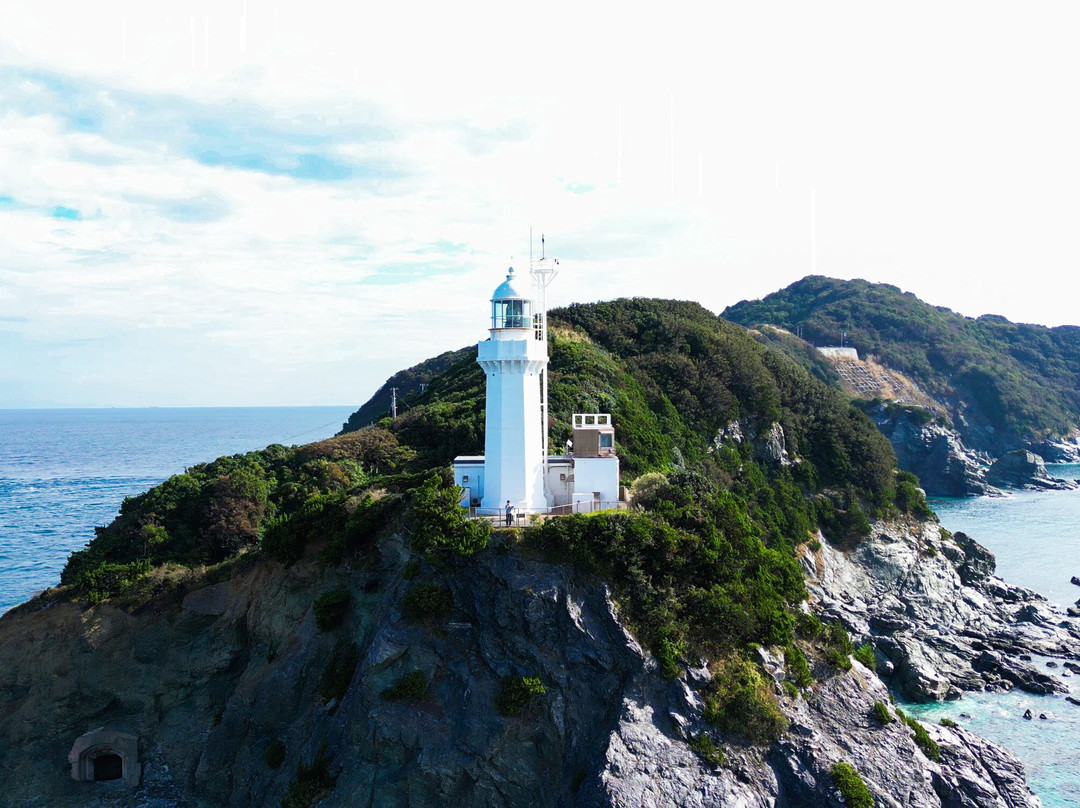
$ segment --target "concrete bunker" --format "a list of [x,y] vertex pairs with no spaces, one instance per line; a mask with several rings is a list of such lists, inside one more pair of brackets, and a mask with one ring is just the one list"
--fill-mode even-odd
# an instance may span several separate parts
[[130,787],[138,786],[141,773],[141,767],[138,760],[138,742],[136,736],[102,727],[82,735],[75,742],[69,754],[72,779],[81,782],[98,782],[120,784]]

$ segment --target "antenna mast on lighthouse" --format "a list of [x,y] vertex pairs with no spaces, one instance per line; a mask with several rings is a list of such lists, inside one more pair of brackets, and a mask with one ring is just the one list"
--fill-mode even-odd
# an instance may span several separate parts
[[[530,231],[530,272],[537,289],[537,311],[534,316],[535,339],[542,341],[547,351],[547,314],[546,291],[547,287],[558,273],[558,259],[547,260],[545,253],[545,236],[541,235],[541,257],[535,260],[532,255],[532,237]],[[549,447],[548,424],[548,373],[546,367],[541,375],[541,414],[543,445],[542,453],[543,461],[543,476],[545,492],[548,493],[548,465]]]

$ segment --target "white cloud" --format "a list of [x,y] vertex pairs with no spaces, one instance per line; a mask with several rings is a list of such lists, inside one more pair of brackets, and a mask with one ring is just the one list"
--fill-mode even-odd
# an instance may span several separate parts
[[905,7],[903,15],[859,5],[760,8],[670,6],[661,14],[620,5],[392,4],[197,2],[171,6],[107,0],[94,4],[13,2],[0,7],[0,200],[0,330],[15,342],[0,373],[0,390],[23,390],[0,406],[31,400],[68,404],[319,403],[363,400],[391,371],[483,336],[488,295],[511,260],[524,269],[530,223],[564,262],[549,298],[556,304],[636,294],[695,299],[714,309],[779,288],[809,272],[886,281],[972,315],[992,310],[1018,320],[1075,322],[1078,199],[1080,122],[1075,105],[1078,59],[1069,37],[1076,12],[1058,4],[1019,19],[979,8]]

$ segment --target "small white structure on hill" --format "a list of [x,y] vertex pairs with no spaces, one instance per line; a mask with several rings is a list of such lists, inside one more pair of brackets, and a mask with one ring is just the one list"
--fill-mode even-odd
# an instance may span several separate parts
[[818,352],[827,358],[834,359],[857,361],[859,360],[857,349],[852,347],[826,346],[817,348]]
[[486,375],[485,456],[457,456],[454,461],[454,482],[465,491],[461,505],[475,507],[480,514],[503,514],[508,501],[517,513],[556,513],[614,507],[619,500],[619,462],[615,452],[614,429],[609,414],[574,414],[572,454],[551,456],[547,452],[547,340],[545,288],[555,273],[554,264],[542,257],[531,266],[536,288],[523,284],[512,268],[492,296],[489,338],[478,343],[477,360]]

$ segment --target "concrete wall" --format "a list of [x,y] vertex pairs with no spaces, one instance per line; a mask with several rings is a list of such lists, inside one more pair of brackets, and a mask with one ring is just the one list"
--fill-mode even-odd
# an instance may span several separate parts
[[575,457],[574,470],[574,490],[576,494],[591,495],[597,491],[603,501],[619,501],[619,461],[617,457],[590,458],[583,458]]

